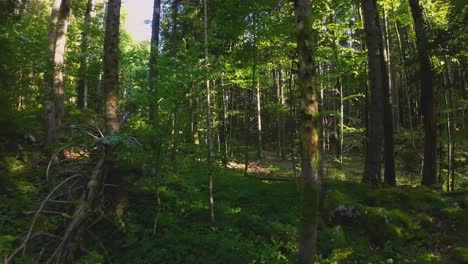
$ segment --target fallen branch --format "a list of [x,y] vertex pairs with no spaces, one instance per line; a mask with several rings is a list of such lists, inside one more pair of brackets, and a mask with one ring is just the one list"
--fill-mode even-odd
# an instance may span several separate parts
[[67,148],[69,147],[76,146],[83,148],[86,148],[83,145],[79,144],[69,144],[61,148],[56,152],[53,154],[48,164],[46,171],[46,181],[49,181],[49,176],[50,168],[52,164],[54,158],[57,156]]

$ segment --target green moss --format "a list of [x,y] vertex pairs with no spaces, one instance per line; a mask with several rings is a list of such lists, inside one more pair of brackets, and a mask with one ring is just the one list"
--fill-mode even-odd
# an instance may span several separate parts
[[350,258],[353,253],[353,249],[348,247],[349,248],[338,248],[333,250],[331,255],[329,259],[332,261],[334,261],[337,263],[346,263],[346,261]]
[[340,190],[334,189],[329,191],[328,191],[325,196],[324,201],[323,208],[325,212],[333,212],[337,207],[341,205],[345,206],[355,204],[355,202],[353,198],[348,194]]
[[458,246],[460,247],[456,247],[451,250],[449,260],[452,263],[468,263],[468,247],[464,247]]

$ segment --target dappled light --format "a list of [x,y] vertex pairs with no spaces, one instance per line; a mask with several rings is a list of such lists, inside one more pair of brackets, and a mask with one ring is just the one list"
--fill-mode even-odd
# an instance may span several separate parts
[[291,263],[310,264],[468,264],[468,150],[467,109],[468,65],[467,4],[461,0],[255,0],[40,0],[1,0],[0,7],[0,258],[4,264],[27,263],[87,264],[192,263],[215,264]]

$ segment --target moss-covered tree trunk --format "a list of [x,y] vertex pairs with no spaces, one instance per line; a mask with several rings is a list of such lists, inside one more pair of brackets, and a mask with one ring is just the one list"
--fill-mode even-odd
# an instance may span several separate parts
[[298,62],[298,83],[301,90],[301,112],[302,118],[301,122],[302,164],[302,180],[303,192],[302,196],[301,231],[299,245],[299,263],[314,263],[316,253],[318,212],[320,185],[321,187],[320,179],[318,172],[319,159],[318,155],[319,131],[318,103],[314,83],[315,72],[313,56],[314,52],[313,47],[314,39],[313,35],[311,11],[311,0],[296,0],[295,5],[296,27]]

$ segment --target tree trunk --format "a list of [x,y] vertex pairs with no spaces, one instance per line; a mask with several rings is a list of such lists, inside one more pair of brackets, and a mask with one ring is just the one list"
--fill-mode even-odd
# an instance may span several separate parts
[[228,145],[227,147],[226,126],[227,113],[226,100],[226,94],[224,80],[224,73],[223,71],[221,78],[221,89],[222,89],[220,102],[221,104],[221,126],[220,131],[221,129],[220,135],[221,153],[222,159],[222,163],[224,167],[227,167],[227,153]]
[[150,107],[150,111],[149,115],[152,122],[155,128],[160,130],[159,123],[159,110],[158,99],[159,101],[157,84],[158,72],[157,66],[158,58],[159,38],[160,26],[161,4],[161,0],[154,0],[153,5],[152,28],[151,40],[150,45],[151,45],[150,50],[149,73],[149,85],[150,91],[152,95]]
[[[211,117],[211,99],[210,82],[207,75],[206,78],[206,85],[207,107],[207,152],[207,158],[209,169],[209,201],[210,219],[213,224],[215,221],[214,209],[213,186],[213,176],[211,172],[212,160],[212,150]],[[207,5],[207,0],[203,0],[204,16],[204,54],[206,66],[206,75],[208,72],[208,40],[208,28]]]
[[[119,82],[119,32],[120,14],[121,0],[108,0],[105,28],[103,66],[103,72],[104,104],[105,110],[104,114],[105,122],[105,135],[110,136],[119,131],[120,126],[118,118],[119,106],[119,100],[118,96]],[[118,186],[114,192],[112,198],[115,203],[115,211],[118,216],[122,216],[127,202],[126,184],[122,174],[116,170],[109,154],[111,152],[110,147],[106,151],[106,157],[105,166],[108,168],[110,177],[108,182]]]
[[377,5],[376,0],[362,0],[362,4],[364,20],[364,26],[367,37],[368,57],[370,84],[369,126],[368,138],[366,155],[365,168],[363,182],[369,183],[374,186],[380,185],[381,181],[381,168],[383,125],[383,107],[382,105],[384,92],[383,81],[383,73],[381,60],[382,44],[382,39],[380,33],[380,23],[378,17]]
[[103,81],[105,104],[105,133],[109,136],[119,131],[119,126],[118,113],[119,109],[118,102],[119,76],[119,45],[119,35],[120,13],[121,0],[109,0],[107,8],[106,25],[104,43],[104,50],[103,65],[104,70]]
[[245,89],[244,98],[244,145],[245,143],[244,150],[244,176],[248,175],[249,157],[248,146],[249,148],[250,128],[250,118],[249,114],[250,106],[249,108],[250,102],[250,100],[249,89]]
[[259,80],[257,78],[256,83],[256,87],[257,107],[257,126],[258,124],[257,133],[257,157],[259,160],[263,159],[263,154],[262,127],[261,108],[261,93]]
[[85,21],[83,30],[82,34],[81,51],[82,55],[81,55],[79,72],[80,78],[78,81],[77,93],[78,95],[77,102],[77,106],[82,109],[87,109],[88,101],[88,79],[87,75],[88,57],[88,43],[89,33],[91,22],[91,14],[94,4],[94,0],[88,0],[86,7],[85,14]]
[[384,182],[392,186],[396,186],[394,155],[394,119],[393,112],[394,108],[393,103],[393,96],[392,89],[395,89],[391,74],[391,62],[388,32],[387,26],[388,22],[386,17],[386,13],[384,8],[384,23],[382,29],[383,29],[381,50],[381,65],[383,79],[382,79],[384,91],[383,99],[384,111],[384,157],[385,163]]
[[421,113],[423,117],[424,131],[424,152],[423,175],[422,184],[428,186],[436,185],[436,129],[435,104],[433,82],[433,71],[430,59],[427,35],[427,31],[419,2],[418,0],[409,0],[409,1],[414,22],[414,27],[416,35],[416,45],[418,53],[418,57],[420,66],[420,74],[421,96],[420,101]]
[[158,73],[157,67],[158,57],[160,24],[161,4],[161,0],[154,0],[153,5],[152,28],[150,47],[149,74],[148,82],[151,95],[150,111],[149,116],[154,128],[159,131],[156,136],[155,141],[154,158],[155,156],[154,162],[153,175],[156,180],[156,193],[157,211],[153,227],[153,234],[156,234],[161,210],[160,185],[160,177],[161,161],[162,137],[160,123],[158,99],[159,100],[157,83]]
[[44,124],[45,144],[48,145],[54,142],[56,138],[55,109],[54,101],[55,95],[53,88],[54,74],[54,58],[55,44],[57,32],[57,23],[59,15],[60,5],[61,7],[62,0],[54,0],[53,4],[50,18],[49,22],[48,43],[48,47],[47,52],[48,58],[44,75],[44,92],[45,96],[44,101]]
[[64,115],[64,81],[63,74],[65,54],[67,33],[70,18],[71,6],[71,0],[63,0],[61,4],[60,9],[59,15],[57,23],[57,31],[55,44],[54,59],[54,87],[55,97],[54,99],[56,123],[60,126]]
[[278,73],[279,95],[279,102],[281,106],[281,110],[279,116],[279,136],[280,140],[279,143],[281,146],[282,153],[281,151],[280,155],[280,159],[282,160],[286,160],[287,159],[286,150],[286,139],[285,118],[285,111],[284,106],[285,104],[284,87],[283,77],[281,65],[279,65],[278,68]]
[[256,100],[257,120],[257,159],[261,160],[263,157],[262,127],[261,110],[261,94],[259,82],[257,75],[257,46],[256,23],[256,16],[257,15],[253,14],[253,28],[254,26],[253,33],[253,63],[252,68],[253,66],[252,73],[252,91],[256,89]]
[[301,224],[302,227],[299,244],[299,263],[314,263],[316,252],[318,211],[320,187],[321,185],[318,173],[318,161],[319,127],[318,105],[314,81],[315,69],[313,57],[314,52],[313,47],[314,39],[312,26],[311,7],[311,0],[295,0],[296,29],[298,60],[298,80],[301,91],[301,111],[302,119],[301,123],[302,163],[302,201]]

